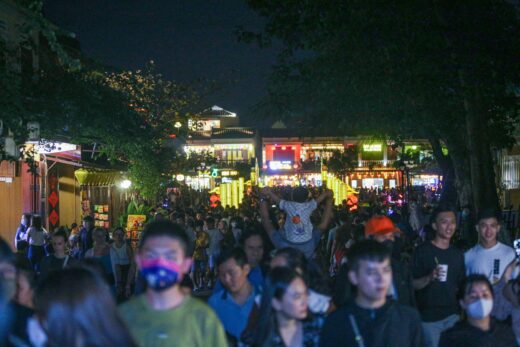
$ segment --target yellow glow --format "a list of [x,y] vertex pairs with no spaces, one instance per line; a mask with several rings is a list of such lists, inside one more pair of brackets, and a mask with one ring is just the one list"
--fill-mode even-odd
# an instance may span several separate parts
[[363,147],[363,151],[368,152],[381,152],[382,150],[382,144],[364,144]]

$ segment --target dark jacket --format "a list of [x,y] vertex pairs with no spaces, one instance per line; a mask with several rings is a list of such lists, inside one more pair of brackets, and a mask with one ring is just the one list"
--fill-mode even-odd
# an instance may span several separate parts
[[350,314],[354,317],[358,328],[364,342],[364,347],[416,347],[423,346],[423,340],[420,316],[418,312],[413,308],[390,301],[386,303],[383,307],[373,310],[364,309],[351,302],[329,315],[323,327],[320,339],[320,347],[354,347],[358,346],[355,333],[349,318]]
[[492,320],[490,331],[484,331],[471,325],[466,321],[459,321],[456,325],[442,333],[438,347],[517,347],[516,339],[511,327],[506,324]]
[[[392,274],[392,282],[397,292],[397,301],[399,304],[416,307],[415,293],[413,288],[412,275],[408,264],[398,259],[392,258],[391,260]],[[351,285],[348,279],[348,265],[344,264],[339,270],[335,280],[333,297],[333,301],[336,306],[340,307],[344,305],[355,297],[355,287]]]
[[34,314],[33,310],[18,304],[11,300],[5,307],[1,307],[0,318],[2,324],[1,329],[4,325],[7,329],[5,336],[3,331],[0,331],[0,346],[5,347],[29,345],[29,338],[27,330],[28,319]]
[[398,259],[392,258],[391,261],[393,283],[396,289],[397,293],[397,301],[399,304],[406,305],[413,307],[416,307],[415,294],[413,287],[412,276],[410,269],[410,265]]
[[91,228],[88,230],[83,227],[80,231],[79,236],[81,253],[79,257],[84,258],[86,251],[93,247],[93,229],[95,228]]

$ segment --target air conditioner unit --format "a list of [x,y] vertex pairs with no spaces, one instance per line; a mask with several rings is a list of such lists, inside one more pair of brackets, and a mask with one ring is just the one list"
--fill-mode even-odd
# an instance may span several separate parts
[[20,155],[19,154],[18,148],[12,136],[8,136],[4,138],[3,139],[3,143],[4,151],[7,157],[12,157],[16,158]]
[[29,122],[27,123],[28,137],[28,141],[31,142],[39,142],[40,138],[40,126],[39,122]]

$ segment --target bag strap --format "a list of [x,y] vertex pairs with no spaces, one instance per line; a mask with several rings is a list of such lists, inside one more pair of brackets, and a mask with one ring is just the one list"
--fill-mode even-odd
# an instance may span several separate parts
[[349,319],[350,323],[355,335],[355,339],[359,347],[365,347],[364,341],[362,335],[361,335],[354,316],[351,314],[349,314]]
[[63,264],[62,269],[65,269],[68,263],[69,259],[69,255],[67,255],[65,259]]

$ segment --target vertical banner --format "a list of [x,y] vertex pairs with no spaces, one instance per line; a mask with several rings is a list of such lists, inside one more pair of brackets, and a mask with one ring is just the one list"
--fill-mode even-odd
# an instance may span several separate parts
[[243,204],[242,203],[244,196],[244,188],[245,182],[244,184],[244,179],[243,177],[239,177],[238,181],[238,185],[239,193],[238,191],[239,197],[239,204]]
[[225,208],[229,205],[229,198],[226,187],[227,183],[222,183],[220,186],[220,197],[222,206]]
[[234,206],[236,208],[240,207],[239,206],[239,195],[238,182],[237,180],[233,180],[231,184],[232,190],[232,206]]
[[48,211],[49,231],[52,232],[55,228],[59,226],[60,219],[59,216],[59,182],[57,170],[52,170],[52,172],[48,174],[48,196],[47,200],[48,206]]

